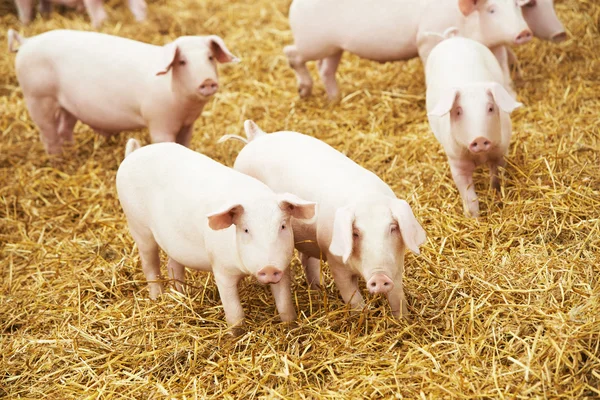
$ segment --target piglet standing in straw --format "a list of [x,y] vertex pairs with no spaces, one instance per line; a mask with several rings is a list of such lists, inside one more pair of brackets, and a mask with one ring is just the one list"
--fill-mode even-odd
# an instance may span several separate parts
[[102,135],[108,136],[122,131],[148,127],[153,142],[175,141],[186,146],[190,143],[194,123],[211,97],[218,90],[217,62],[224,63],[237,61],[219,36],[183,36],[161,47],[101,33],[67,30],[54,30],[26,39],[9,29],[8,35],[9,49],[14,52],[16,41],[21,44],[16,57],[16,71],[31,118],[39,128],[41,139],[48,154],[60,154],[64,142],[73,142],[73,127],[80,120]]
[[126,157],[118,169],[116,180],[119,199],[126,215],[130,231],[139,249],[143,271],[149,284],[150,297],[154,299],[163,291],[160,275],[159,246],[169,255],[168,268],[169,277],[175,280],[177,289],[181,291],[185,278],[184,265],[193,269],[213,272],[228,323],[233,326],[241,324],[244,318],[237,287],[242,276],[253,275],[262,283],[270,285],[282,321],[292,321],[297,317],[291,295],[289,266],[294,250],[293,225],[298,221],[310,222],[315,216],[316,203],[303,200],[292,194],[276,194],[260,181],[236,171],[186,147],[173,143],[159,143],[140,148],[138,141],[131,138],[127,145]]
[[498,166],[504,166],[512,132],[510,113],[522,105],[512,98],[503,85],[504,77],[497,60],[488,48],[473,40],[460,37],[454,37],[442,41],[430,53],[426,67],[427,96],[426,100],[429,122],[434,135],[441,144],[448,158],[452,175],[463,201],[465,215],[475,217],[479,216],[479,205],[473,182],[473,172],[478,165],[487,163],[490,168],[491,186],[499,192]]
[[232,135],[224,136],[220,141],[233,137],[247,143],[236,159],[234,168],[263,182],[276,192],[288,192],[320,204],[316,222],[294,224],[294,237],[309,284],[314,288],[320,282],[320,257],[327,261],[334,279],[344,301],[357,310],[364,308],[364,301],[358,286],[358,277],[362,276],[366,280],[368,292],[386,294],[395,317],[406,316],[408,312],[403,288],[404,254],[407,248],[419,255],[419,246],[425,242],[426,235],[407,202],[397,198],[388,185],[375,175],[322,141],[299,133],[286,131],[266,135],[253,121],[247,120],[244,125],[248,140]]
[[[106,19],[107,15],[103,5],[103,0],[40,0],[39,5],[40,12],[43,16],[47,16],[51,12],[53,4],[58,4],[70,7],[75,8],[79,11],[83,11],[85,9],[89,16],[93,27],[99,28]],[[25,25],[29,24],[32,20],[35,4],[35,0],[15,0],[21,22]],[[137,21],[142,21],[146,18],[147,6],[145,0],[128,0],[127,5]]]
[[461,35],[477,40],[490,48],[524,44],[532,38],[532,33],[524,20],[521,8],[517,1],[510,0],[378,0],[376,4],[366,0],[293,0],[288,14],[295,44],[284,47],[284,52],[297,77],[300,97],[310,96],[313,82],[305,62],[318,59],[319,72],[329,98],[338,98],[339,92],[335,75],[342,55],[346,51],[367,59],[382,62],[405,60],[420,56],[424,64],[434,44],[427,37],[426,32],[442,32],[451,27],[456,27]]

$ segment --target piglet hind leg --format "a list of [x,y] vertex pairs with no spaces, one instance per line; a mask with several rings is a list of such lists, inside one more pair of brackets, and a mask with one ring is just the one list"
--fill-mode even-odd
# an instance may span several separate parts
[[180,263],[173,259],[174,258],[169,257],[167,268],[168,273],[169,277],[173,282],[175,288],[179,293],[184,293],[185,287],[185,267]]
[[58,133],[59,119],[59,114],[60,107],[58,103],[54,98],[48,97],[26,97],[26,102],[31,118],[38,127],[40,132],[40,138],[48,155],[55,155],[61,153],[62,149],[62,139]]
[[301,256],[301,261],[306,278],[308,284],[311,290],[321,290],[320,279],[320,270],[321,264],[319,259],[312,257],[310,257],[300,252]]
[[128,0],[128,6],[130,10],[134,16],[136,20],[136,21],[140,22],[146,19],[147,11],[147,5],[145,1],[143,0]]
[[39,11],[41,15],[45,18],[49,17],[49,16],[52,11],[52,4],[50,0],[40,0],[39,6]]
[[295,71],[299,87],[298,91],[301,98],[306,98],[312,93],[313,81],[310,75],[310,73],[306,66],[306,61],[299,53],[295,45],[289,45],[284,48],[284,52],[288,60],[289,64]]
[[19,18],[20,21],[25,25],[29,24],[33,18],[34,4],[34,0],[16,0],[15,3],[17,7]]
[[278,283],[270,285],[277,309],[279,313],[280,317],[283,322],[291,322],[295,320],[297,316],[294,304],[292,300],[291,287],[291,273],[290,269],[287,269],[282,276],[281,280]]
[[338,100],[339,96],[339,92],[338,85],[336,79],[336,72],[340,62],[343,52],[341,51],[333,55],[327,57],[319,61],[319,73],[323,82],[328,97],[330,101]]
[[99,28],[107,18],[107,15],[104,9],[102,0],[84,0],[84,5],[89,16],[93,27],[95,28]]
[[453,179],[459,191],[463,204],[463,208],[465,216],[470,217],[479,217],[479,202],[475,190],[473,180],[473,173],[476,165],[469,161],[461,161],[449,160],[450,166]]
[[78,120],[75,116],[64,109],[59,110],[58,127],[58,134],[64,144],[72,145],[74,143],[74,139],[73,134],[74,128]]

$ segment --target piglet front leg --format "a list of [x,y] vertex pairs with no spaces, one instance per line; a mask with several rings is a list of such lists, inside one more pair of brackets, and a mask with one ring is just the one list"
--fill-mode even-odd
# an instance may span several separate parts
[[402,277],[394,279],[394,285],[393,289],[386,294],[389,303],[391,308],[392,314],[396,319],[406,318],[408,315],[408,311],[407,304],[404,293],[403,282]]
[[470,161],[449,159],[450,168],[453,178],[461,196],[463,203],[464,214],[468,217],[479,217],[479,204],[473,182],[473,173],[476,165]]
[[222,271],[223,268],[219,266],[213,266],[213,272],[225,314],[225,318],[229,326],[234,327],[238,327],[243,324],[244,316],[244,312],[240,301],[238,289],[238,283],[241,277],[236,275],[230,275]]
[[278,283],[270,285],[271,289],[280,317],[283,322],[290,322],[295,320],[297,316],[293,301],[292,302],[291,287],[291,282],[290,271],[288,268],[283,274],[281,279]]
[[107,15],[104,9],[103,5],[102,0],[83,0],[86,10],[90,18],[93,28],[99,28],[107,18]]

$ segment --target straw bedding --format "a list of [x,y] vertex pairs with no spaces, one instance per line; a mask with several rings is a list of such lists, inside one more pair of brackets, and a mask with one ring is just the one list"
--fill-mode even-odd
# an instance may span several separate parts
[[[559,45],[536,41],[515,50],[521,61],[522,77],[515,79],[520,99],[526,106],[513,114],[514,134],[504,178],[501,204],[489,189],[487,170],[480,170],[475,179],[483,213],[479,219],[463,218],[460,200],[441,149],[428,129],[425,112],[423,68],[418,60],[380,64],[345,55],[339,73],[344,98],[338,105],[328,105],[322,85],[317,80],[312,98],[302,101],[297,98],[295,77],[281,51],[292,39],[286,19],[289,1],[163,0],[149,2],[149,21],[137,25],[122,1],[108,1],[110,20],[101,31],[162,45],[180,35],[219,33],[243,63],[221,67],[221,89],[197,122],[191,147],[231,166],[240,147],[240,143],[215,144],[223,133],[242,133],[242,121],[251,117],[266,131],[296,130],[324,140],[382,177],[400,197],[408,200],[429,236],[420,256],[406,255],[405,286],[412,318],[398,322],[391,317],[387,301],[367,295],[371,309],[357,315],[349,314],[324,266],[325,292],[309,291],[295,259],[294,297],[299,315],[296,327],[279,323],[270,291],[249,278],[241,284],[241,299],[247,314],[246,333],[237,338],[229,334],[212,275],[187,271],[191,292],[184,296],[170,292],[158,301],[149,301],[138,255],[116,196],[115,176],[128,136],[150,142],[147,131],[127,132],[106,140],[79,123],[75,131],[76,144],[58,160],[47,158],[27,111],[14,72],[14,55],[3,51],[0,60],[0,398],[347,398],[600,398],[600,282],[598,276],[600,237],[600,103],[598,96],[600,73],[600,4],[594,0],[558,0],[556,7],[570,38]],[[86,16],[68,10],[22,28],[13,13],[1,16],[0,42],[6,43],[6,28],[13,27],[30,36],[54,28],[91,29]]]

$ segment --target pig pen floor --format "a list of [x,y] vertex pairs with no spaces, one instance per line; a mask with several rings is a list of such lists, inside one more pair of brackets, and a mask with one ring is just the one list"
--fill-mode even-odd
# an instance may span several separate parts
[[[115,191],[115,175],[129,136],[149,142],[147,131],[126,132],[106,140],[79,123],[76,128],[76,146],[66,150],[61,161],[46,157],[14,75],[14,54],[0,53],[0,398],[333,398],[591,398],[600,396],[600,283],[598,269],[600,246],[600,159],[599,154],[600,4],[595,1],[557,0],[557,10],[570,37],[559,45],[536,41],[515,50],[521,61],[522,77],[516,79],[519,100],[526,105],[513,114],[514,133],[504,177],[501,205],[493,200],[485,168],[475,176],[484,214],[478,220],[463,217],[459,198],[441,149],[428,129],[425,112],[423,69],[419,60],[380,64],[345,55],[339,73],[344,99],[337,105],[327,104],[321,82],[316,82],[313,98],[298,100],[295,78],[281,51],[292,40],[286,19],[289,1],[162,0],[149,2],[149,21],[137,25],[121,1],[110,0],[110,21],[100,31],[162,45],[180,35],[219,33],[243,63],[221,67],[221,89],[197,122],[191,147],[231,166],[241,146],[237,141],[219,145],[215,141],[225,133],[242,133],[242,121],[251,117],[266,131],[292,129],[321,138],[389,182],[399,197],[407,199],[429,236],[420,256],[406,255],[405,284],[411,319],[399,322],[392,319],[386,302],[368,295],[370,310],[350,316],[325,268],[325,292],[309,292],[296,259],[293,290],[299,316],[296,327],[279,323],[269,289],[247,278],[241,286],[241,296],[247,315],[247,332],[236,339],[229,334],[212,275],[187,271],[192,290],[186,297],[170,292],[158,301],[149,301],[137,251],[127,229]],[[6,29],[13,27],[30,36],[54,28],[91,29],[86,17],[69,11],[22,28],[13,14],[1,16],[0,42],[6,43]]]

